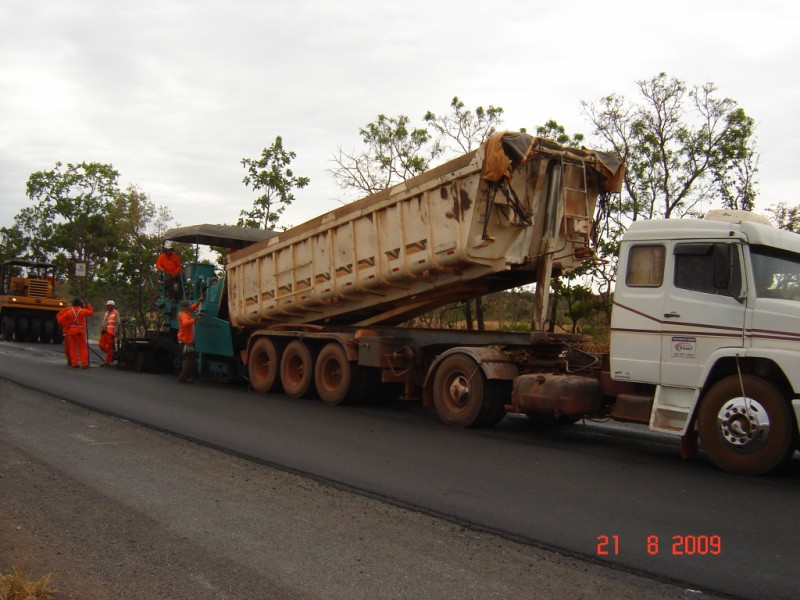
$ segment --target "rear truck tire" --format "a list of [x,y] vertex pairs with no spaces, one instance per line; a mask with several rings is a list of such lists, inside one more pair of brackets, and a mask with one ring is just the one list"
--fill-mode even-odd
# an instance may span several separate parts
[[300,340],[292,340],[285,348],[280,361],[280,378],[285,394],[292,398],[308,397],[313,394],[314,362],[310,349]]
[[280,365],[280,352],[274,341],[266,337],[261,337],[255,341],[248,355],[248,375],[252,389],[259,393],[265,393],[277,388],[278,377]]
[[434,377],[433,390],[434,402],[438,416],[445,424],[455,427],[491,427],[498,423],[505,415],[504,403],[501,391],[503,382],[488,381],[479,365],[471,358],[462,354],[454,354],[445,358],[439,366]]
[[0,336],[3,340],[7,341],[11,341],[13,339],[15,330],[15,325],[13,317],[9,315],[4,315],[0,324]]
[[362,390],[361,379],[357,365],[352,365],[348,359],[345,351],[338,342],[332,342],[323,347],[316,360],[314,372],[314,378],[317,392],[322,401],[330,405],[338,405],[350,400]]
[[29,337],[29,341],[34,342],[39,342],[41,337],[42,329],[42,323],[40,317],[30,317],[29,323],[30,327]]
[[63,343],[64,337],[63,329],[59,323],[54,319],[53,320],[54,332],[52,338],[53,343],[59,344]]
[[[781,466],[793,453],[793,419],[788,404],[774,386],[761,378],[751,375],[738,375],[732,375],[716,383],[702,399],[698,414],[698,431],[702,446],[711,461],[718,467],[733,474],[758,475],[767,473]],[[742,388],[747,395],[743,397]]]
[[47,317],[42,320],[43,329],[42,330],[41,341],[44,343],[50,343],[53,341],[55,330],[55,326],[56,324],[53,318]]
[[18,342],[24,342],[28,341],[29,329],[29,319],[25,316],[18,316],[14,318],[15,322],[15,340]]

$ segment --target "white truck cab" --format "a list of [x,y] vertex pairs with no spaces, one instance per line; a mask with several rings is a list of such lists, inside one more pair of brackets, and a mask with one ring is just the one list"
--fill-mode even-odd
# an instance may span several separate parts
[[763,217],[740,211],[713,211],[701,220],[680,219],[634,222],[626,232],[622,242],[612,318],[610,369],[613,380],[655,385],[649,426],[653,430],[693,437],[695,429],[710,460],[725,470],[744,473],[762,473],[773,469],[790,457],[797,443],[800,412],[800,235],[772,227]]

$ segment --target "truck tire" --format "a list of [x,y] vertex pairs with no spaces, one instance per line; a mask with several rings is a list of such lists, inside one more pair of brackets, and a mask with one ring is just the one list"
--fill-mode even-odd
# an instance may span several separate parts
[[314,371],[314,362],[310,349],[300,340],[292,340],[286,347],[280,361],[280,369],[281,383],[285,392],[289,397],[296,398],[307,397],[313,395]]
[[43,319],[43,328],[41,338],[42,343],[52,343],[55,330],[55,321],[51,318],[47,318]]
[[14,326],[14,320],[12,316],[8,315],[4,315],[0,324],[0,335],[4,341],[10,341],[13,339],[15,327]]
[[53,343],[58,344],[63,343],[64,337],[63,329],[59,323],[53,318],[53,322],[54,332],[52,338]]
[[277,388],[281,354],[277,345],[271,338],[261,337],[255,341],[248,355],[248,375],[252,389],[260,393],[272,391]]
[[455,427],[491,427],[498,423],[505,416],[504,403],[497,383],[487,380],[480,366],[471,358],[462,354],[454,354],[445,358],[439,366],[434,377],[433,396],[437,414],[445,424]]
[[18,342],[24,342],[28,341],[29,329],[29,319],[25,316],[17,316],[15,319],[15,340]]
[[322,401],[330,405],[338,405],[351,399],[360,389],[357,365],[351,365],[344,350],[340,344],[335,341],[324,346],[317,357],[314,373],[314,378],[317,392]]
[[30,321],[29,342],[39,342],[42,332],[42,325],[40,317],[30,317]]
[[[710,460],[721,469],[735,474],[758,475],[767,473],[780,466],[793,452],[793,420],[789,406],[775,387],[761,378],[750,375],[734,375],[717,382],[702,399],[698,414],[698,432],[703,447]],[[741,392],[745,389],[746,397]]]

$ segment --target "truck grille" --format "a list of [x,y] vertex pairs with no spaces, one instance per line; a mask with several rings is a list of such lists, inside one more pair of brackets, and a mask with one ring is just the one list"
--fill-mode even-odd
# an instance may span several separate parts
[[45,298],[49,297],[49,282],[45,280],[33,280],[29,280],[29,285],[28,289],[30,297],[34,297]]

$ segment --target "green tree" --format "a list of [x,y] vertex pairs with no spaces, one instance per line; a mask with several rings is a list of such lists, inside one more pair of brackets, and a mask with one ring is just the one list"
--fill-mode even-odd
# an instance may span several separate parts
[[440,147],[457,154],[467,153],[474,149],[494,133],[502,122],[503,108],[490,105],[485,109],[480,105],[473,111],[465,108],[465,104],[455,95],[450,104],[451,112],[442,116],[436,116],[432,111],[428,111],[423,119],[434,132],[436,141]]
[[125,319],[135,315],[140,323],[145,321],[145,312],[152,307],[156,296],[157,282],[152,279],[154,261],[160,252],[163,235],[172,219],[169,209],[163,206],[156,206],[145,192],[134,185],[129,185],[127,189],[117,194],[107,214],[114,230],[116,243],[106,262],[96,270],[97,279],[92,285],[90,295],[94,297],[114,298]]
[[565,127],[561,125],[556,121],[551,119],[543,125],[536,128],[536,136],[549,138],[555,140],[559,145],[576,148],[580,148],[583,144],[585,137],[582,133],[577,133],[570,136],[566,131]]
[[24,235],[18,225],[8,227],[4,227],[0,228],[0,262],[13,258],[32,259],[30,260],[38,259],[43,260],[28,253],[28,244]]
[[699,214],[709,205],[720,204],[729,208],[751,210],[756,196],[756,176],[758,169],[758,156],[754,149],[754,121],[731,99],[718,97],[713,83],[690,87],[684,82],[661,73],[652,79],[637,82],[640,98],[636,103],[613,93],[594,103],[582,102],[584,112],[594,127],[593,132],[602,143],[621,157],[626,167],[623,191],[618,197],[600,195],[596,216],[596,259],[585,268],[601,301],[600,305],[609,324],[620,241],[624,232],[633,220],[657,218],[675,218]]
[[341,189],[357,190],[367,194],[376,193],[422,173],[430,167],[432,161],[442,153],[439,145],[431,142],[431,136],[425,127],[412,127],[408,116],[389,117],[379,113],[377,120],[369,123],[358,131],[365,147],[362,151],[344,152],[340,146],[333,160],[336,166],[329,171]]
[[578,283],[573,283],[572,278],[568,276],[563,279],[554,278],[554,286],[557,293],[556,297],[560,298],[565,309],[564,313],[570,323],[569,329],[572,333],[576,333],[578,329],[578,323],[591,315],[595,312],[596,299],[590,287],[586,285]]
[[248,211],[242,210],[237,225],[267,229],[275,229],[283,212],[295,199],[293,190],[305,188],[310,182],[310,178],[295,176],[290,166],[297,153],[284,149],[282,137],[278,135],[271,146],[263,149],[261,157],[257,159],[242,158],[241,163],[247,172],[242,182],[254,191],[262,193],[254,201],[252,209]]
[[758,157],[753,148],[754,121],[731,98],[719,98],[713,83],[690,87],[684,82],[662,73],[652,79],[637,82],[641,98],[639,102],[631,102],[617,94],[608,95],[596,103],[582,103],[585,113],[594,126],[594,133],[620,155],[627,167],[624,185],[625,199],[619,208],[627,220],[680,217],[696,213],[707,203],[721,201],[725,207],[751,210],[756,194],[756,177]]
[[30,175],[26,187],[27,196],[37,205],[22,210],[15,218],[17,228],[27,237],[30,256],[48,258],[61,267],[73,274],[76,263],[85,263],[87,276],[81,287],[77,287],[76,280],[71,280],[70,293],[85,295],[87,291],[86,283],[91,279],[96,268],[106,262],[114,244],[114,229],[108,217],[110,209],[119,191],[118,184],[119,173],[109,164],[94,163],[64,164],[57,162],[53,170],[36,172]]
[[800,205],[790,206],[784,202],[782,202],[765,209],[772,215],[772,219],[778,228],[787,230],[796,233],[800,233]]

